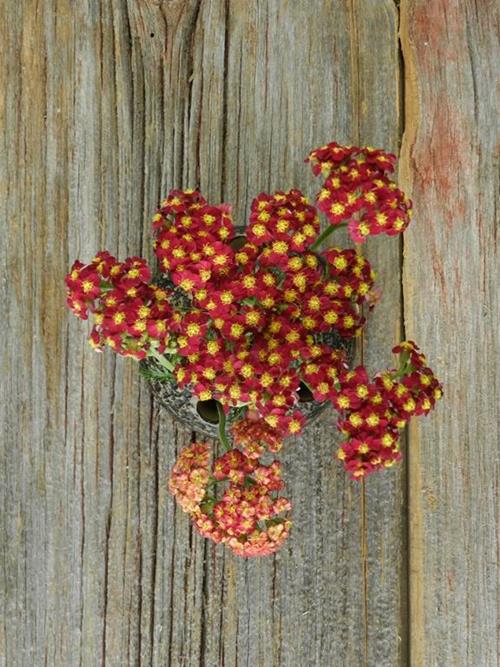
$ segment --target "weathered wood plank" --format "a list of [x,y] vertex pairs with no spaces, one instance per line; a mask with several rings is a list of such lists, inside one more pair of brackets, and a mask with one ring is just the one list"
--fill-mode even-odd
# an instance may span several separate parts
[[408,335],[420,342],[444,382],[445,397],[433,419],[416,421],[410,432],[410,559],[411,665],[498,665],[498,432],[499,420],[498,372],[494,371],[498,356],[498,260],[496,242],[498,223],[498,98],[495,88],[500,53],[498,47],[499,17],[497,2],[428,2],[403,0],[401,4],[403,23],[402,40],[407,82],[404,158],[407,185],[413,189],[416,221],[404,239],[404,282],[405,322]]
[[[365,481],[364,498],[366,531],[365,582],[367,603],[365,613],[365,639],[367,646],[367,665],[407,664],[407,632],[406,615],[407,609],[406,480],[405,463],[387,475],[375,475]],[[402,86],[397,35],[399,15],[394,2],[374,3],[368,2],[352,3],[355,8],[355,23],[351,32],[355,42],[355,64],[358,74],[353,83],[356,100],[357,133],[355,139],[362,145],[384,146],[397,154],[399,150],[402,108],[401,91]],[[369,370],[373,373],[394,365],[391,348],[403,339],[401,316],[401,242],[399,238],[379,237],[371,240],[361,249],[371,262],[377,274],[378,283],[382,290],[382,299],[369,317],[369,322],[362,339],[362,358]],[[367,48],[377,34],[377,54]]]
[[[148,221],[162,194],[171,187],[198,185],[213,199],[232,202],[241,221],[257,191],[296,185],[312,195],[318,187],[301,161],[309,149],[332,138],[398,147],[400,120],[397,10],[392,2],[243,1],[69,0],[5,2],[0,25],[2,71],[0,190],[3,223],[1,316],[10,335],[1,352],[1,524],[0,569],[4,623],[0,624],[0,660],[9,665],[263,665],[362,665],[398,665],[405,660],[403,517],[404,474],[392,473],[366,484],[366,536],[362,539],[361,488],[348,481],[332,457],[334,442],[332,414],[326,415],[283,455],[294,505],[294,535],[278,556],[262,561],[244,562],[199,539],[167,494],[166,480],[178,449],[193,436],[154,406],[133,362],[96,355],[83,343],[83,326],[65,313],[62,279],[73,257],[89,258],[104,246],[120,255],[151,254]],[[390,362],[388,348],[399,334],[399,247],[397,242],[371,243],[368,250],[387,292],[364,346],[365,359],[374,370]],[[374,62],[371,35],[379,33],[378,60]]]
[[[327,139],[333,130],[345,140],[350,140],[356,112],[349,88],[358,71],[352,69],[350,24],[357,19],[348,11],[333,13],[328,2],[312,17],[310,7],[264,3],[229,3],[229,17],[225,17],[211,5],[202,5],[198,19],[200,36],[209,35],[209,47],[203,39],[199,57],[204,65],[194,69],[193,91],[215,86],[218,106],[220,57],[206,62],[202,54],[213,51],[212,40],[219,44],[228,38],[226,94],[227,129],[219,141],[225,140],[225,177],[221,191],[224,199],[235,203],[241,219],[257,190],[303,183],[306,177],[300,160],[310,147]],[[272,658],[279,664],[326,663],[339,654],[347,664],[363,662],[365,635],[363,619],[365,602],[360,539],[360,490],[347,483],[330,459],[331,421],[327,421],[321,432],[327,439],[322,452],[290,451],[292,496],[296,499],[296,533],[302,525],[306,548],[292,544],[286,562],[279,555],[273,568],[269,563],[245,564],[208,547],[207,598],[204,616],[206,643],[203,660],[215,665],[222,654],[230,665],[238,659],[249,664],[264,664]],[[218,194],[218,161],[212,169],[212,144],[218,128],[212,124],[212,136],[186,137],[186,142],[199,141],[200,168],[199,177],[202,188]],[[371,652],[380,663],[395,664],[399,651],[399,598],[388,597],[394,620],[392,643],[380,644],[379,621],[374,622]],[[338,65],[327,77],[310,78],[311,64],[325,57],[315,40],[300,32],[307,22],[312,35],[320,34],[333,51],[330,59]],[[381,524],[389,526],[387,533],[396,532],[396,544],[400,539],[400,515],[396,504],[396,512],[380,513],[371,525],[380,542]],[[306,487],[314,485],[299,472],[312,466],[313,479],[319,479],[321,493],[309,498]],[[379,77],[394,86],[397,56]],[[386,30],[393,35],[392,56],[396,47],[395,9],[390,4],[393,20],[387,21]],[[392,581],[399,582],[398,553],[393,562],[388,558]],[[323,521],[314,540],[307,539],[316,515]],[[390,112],[393,119],[393,142],[398,126],[396,99]],[[222,593],[221,603],[221,577],[232,583]],[[327,108],[336,112],[336,118],[324,117]],[[373,594],[373,609],[379,603],[380,594]],[[332,488],[333,470],[337,476],[337,486]],[[201,97],[201,118],[206,99]],[[184,591],[177,591],[181,605]],[[312,120],[309,100],[314,101]],[[391,306],[399,314],[398,301]],[[390,12],[385,4],[383,18]],[[339,107],[332,109],[332,97]],[[333,522],[336,531],[327,529]],[[389,123],[385,113],[379,116]],[[322,442],[317,433],[313,440]]]

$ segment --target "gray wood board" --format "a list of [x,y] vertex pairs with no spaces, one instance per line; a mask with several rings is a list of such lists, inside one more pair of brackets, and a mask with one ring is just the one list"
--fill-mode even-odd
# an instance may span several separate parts
[[432,418],[415,421],[410,430],[410,603],[411,653],[413,665],[498,665],[498,462],[499,402],[498,385],[499,323],[498,292],[499,280],[497,247],[499,174],[498,167],[498,114],[499,10],[497,2],[428,3],[421,0],[402,3],[402,40],[407,84],[405,133],[403,151],[404,185],[413,193],[416,221],[404,238],[404,295],[406,332],[426,350],[445,386],[445,397]]
[[[460,323],[468,334],[462,338],[454,326],[469,291],[485,288],[492,267],[492,199],[476,180],[453,181],[446,192],[449,200],[459,186],[466,222],[445,223],[449,205],[428,173],[433,167],[425,148],[438,117],[449,140],[448,116],[432,96],[435,79],[441,82],[442,101],[462,94],[463,106],[455,121],[475,106],[470,81],[477,81],[489,106],[477,109],[469,143],[489,187],[494,188],[488,171],[494,128],[486,123],[492,101],[487,68],[483,80],[479,75],[494,44],[486,10],[457,12],[464,24],[451,23],[441,7],[435,10],[442,34],[448,28],[461,47],[464,31],[471,29],[480,43],[445,71],[438,70],[442,42],[436,36],[424,47],[427,14],[419,2],[401,2],[402,17],[407,17],[403,71],[398,47],[398,7],[388,0],[6,0],[0,8],[0,202],[3,231],[0,247],[0,311],[6,334],[1,353],[2,384],[0,406],[0,663],[9,667],[47,665],[291,666],[494,665],[493,486],[481,474],[492,476],[493,440],[486,433],[493,416],[487,400],[493,388],[485,345],[471,347],[471,340],[489,340],[493,332],[494,307],[484,299],[466,301],[469,314]],[[165,488],[177,452],[195,436],[153,403],[133,361],[93,353],[85,341],[86,326],[68,314],[62,281],[73,259],[87,260],[104,247],[121,257],[142,255],[152,259],[150,219],[162,196],[173,187],[199,186],[212,201],[233,203],[238,221],[245,221],[251,199],[260,191],[295,186],[312,196],[319,186],[302,162],[309,149],[332,139],[397,148],[405,118],[404,179],[417,201],[417,220],[405,244],[405,279],[401,278],[401,244],[397,239],[377,239],[366,245],[385,293],[358,351],[373,372],[391,363],[390,348],[404,328],[421,343],[447,384],[447,395],[441,409],[409,435],[416,442],[409,457],[412,533],[410,554],[407,554],[406,466],[371,479],[363,487],[348,480],[332,456],[336,448],[333,412],[325,413],[282,457],[294,509],[294,527],[289,541],[275,557],[250,562],[234,557],[195,534]],[[435,288],[429,266],[439,271],[441,253],[472,261],[470,272],[464,267],[458,292],[456,269],[450,264]],[[460,367],[447,367],[445,359],[461,349]],[[471,395],[459,378],[470,378],[478,388]],[[418,89],[418,106],[411,107],[407,96]],[[465,396],[470,405],[458,421]],[[480,501],[482,521],[473,521]],[[437,603],[440,623],[432,624]],[[442,556],[454,557],[452,570]]]

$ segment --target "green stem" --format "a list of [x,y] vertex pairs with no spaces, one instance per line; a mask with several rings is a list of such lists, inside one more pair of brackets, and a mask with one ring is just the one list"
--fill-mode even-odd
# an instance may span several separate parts
[[226,417],[222,405],[217,400],[217,408],[219,419],[219,437],[225,451],[229,451],[231,449],[231,445],[227,439],[226,430]]
[[334,225],[327,227],[314,243],[310,246],[310,250],[316,250],[320,246],[322,242],[330,236],[334,231],[338,229],[344,228],[349,224],[346,222],[342,222],[342,223]]
[[407,359],[400,367],[397,371],[394,376],[395,379],[400,379],[411,373],[415,370],[409,361]]
[[163,355],[158,352],[155,348],[151,347],[149,351],[149,355],[153,357],[165,368],[171,372],[175,371],[174,370],[174,367]]
[[250,488],[257,485],[257,482],[254,480],[249,476],[245,476],[244,483],[244,487],[246,488]]

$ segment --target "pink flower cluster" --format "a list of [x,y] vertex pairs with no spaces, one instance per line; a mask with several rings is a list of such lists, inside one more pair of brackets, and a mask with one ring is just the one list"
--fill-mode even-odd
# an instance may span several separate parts
[[237,449],[231,449],[215,459],[211,470],[209,464],[210,450],[207,444],[196,443],[182,450],[173,470],[169,482],[170,492],[174,495],[184,511],[190,514],[194,525],[203,536],[217,543],[226,544],[235,555],[247,557],[268,555],[275,552],[283,543],[289,534],[291,522],[288,517],[291,507],[289,500],[277,494],[285,487],[281,475],[281,465],[277,460],[268,465],[259,464],[255,459],[249,458]]

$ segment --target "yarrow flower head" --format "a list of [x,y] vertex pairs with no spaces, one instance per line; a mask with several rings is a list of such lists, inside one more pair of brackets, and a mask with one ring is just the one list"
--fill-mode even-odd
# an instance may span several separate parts
[[106,345],[119,354],[133,357],[139,360],[156,350],[163,353],[168,343],[172,311],[169,301],[169,290],[151,282],[151,270],[144,259],[137,257],[131,257],[120,263],[106,251],[97,254],[90,264],[84,265],[77,260],[65,280],[68,292],[67,299],[68,305],[77,316],[86,320],[90,312],[94,317],[94,325],[90,334],[89,341],[93,348],[99,351]]
[[401,459],[399,433],[406,425],[411,417],[415,415],[427,414],[442,396],[442,387],[427,364],[425,357],[413,341],[407,341],[393,348],[394,353],[399,354],[400,364],[399,369],[391,369],[379,374],[371,381],[363,367],[359,367],[342,375],[339,382],[340,389],[332,401],[341,415],[338,421],[338,428],[347,438],[341,445],[337,455],[353,479],[359,479],[377,470],[390,467]]
[[182,451],[169,479],[169,489],[184,510],[191,515],[194,525],[202,535],[217,543],[224,543],[237,555],[246,557],[272,554],[281,546],[289,533],[291,522],[288,517],[291,507],[289,500],[277,494],[285,487],[281,475],[281,464],[276,460],[268,465],[259,464],[255,459],[248,458],[239,449],[231,449],[215,459],[210,469],[209,462],[209,450],[206,444],[195,444]]
[[267,245],[266,250],[262,254],[262,260],[274,266],[287,265],[289,252],[304,252],[316,239],[319,229],[319,218],[316,210],[299,190],[293,189],[286,192],[277,192],[272,195],[262,193],[255,198],[251,205],[250,223],[247,233],[248,240],[257,246]]
[[367,237],[382,234],[392,236],[402,233],[407,227],[411,218],[412,203],[388,176],[394,169],[396,158],[393,154],[369,147],[342,146],[333,142],[311,152],[307,159],[310,163],[314,174],[324,176],[325,180],[322,188],[317,197],[318,208],[325,213],[331,225],[347,224],[351,237],[355,242],[362,243]]
[[[241,447],[244,454],[251,459],[259,459],[267,451],[275,453],[279,452],[283,445],[283,437],[279,431],[271,426],[265,421],[257,417],[255,412],[254,415],[240,420],[234,423],[231,430],[235,443]],[[299,425],[301,430],[302,424]]]
[[200,504],[206,495],[207,487],[210,477],[209,470],[210,450],[208,445],[203,443],[196,443],[183,449],[177,461],[172,470],[169,482],[169,491],[175,498],[185,512],[194,513],[200,511]]
[[[416,344],[409,340],[393,348],[400,365],[370,377],[363,366],[349,367],[348,342],[362,334],[367,316],[380,297],[373,268],[358,248],[342,248],[326,240],[340,228],[347,227],[352,240],[358,244],[375,235],[395,236],[408,228],[413,204],[392,180],[396,162],[394,154],[369,147],[343,146],[333,142],[312,150],[307,159],[314,173],[325,181],[313,204],[298,188],[258,194],[251,204],[249,222],[244,234],[235,229],[230,205],[209,203],[196,189],[172,189],[153,217],[153,245],[158,267],[154,272],[144,258],[133,256],[121,262],[107,251],[100,252],[87,264],[77,259],[65,279],[68,307],[80,320],[92,319],[89,341],[95,351],[107,348],[140,361],[156,381],[172,383],[201,401],[216,401],[221,443],[226,450],[212,462],[209,445],[196,443],[182,451],[172,471],[168,488],[201,534],[244,557],[274,553],[287,539],[291,525],[289,500],[282,496],[281,463],[270,458],[281,450],[287,438],[301,434],[307,422],[300,402],[304,392],[317,402],[330,404],[338,411],[337,427],[344,437],[337,454],[351,478],[359,480],[376,471],[389,468],[401,459],[400,433],[412,417],[428,414],[442,395],[442,388]],[[320,213],[325,215],[329,225],[320,234]],[[225,433],[226,414],[231,413],[232,427]]]

